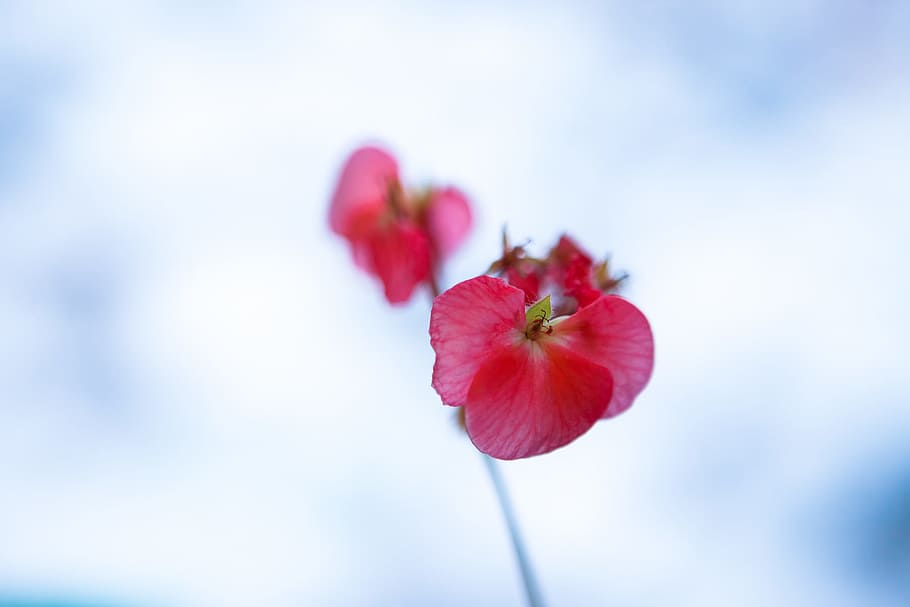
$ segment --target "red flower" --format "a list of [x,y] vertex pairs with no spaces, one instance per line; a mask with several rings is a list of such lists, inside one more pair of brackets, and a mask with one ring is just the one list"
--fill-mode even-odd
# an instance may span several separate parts
[[566,445],[590,429],[597,420],[612,417],[628,409],[649,380],[653,364],[653,339],[646,317],[633,305],[619,296],[602,296],[568,316],[549,319],[549,298],[525,310],[525,292],[497,278],[481,276],[460,283],[436,298],[433,304],[429,332],[436,355],[432,383],[445,404],[464,407],[466,429],[473,443],[482,451],[499,459],[514,459],[545,453]]
[[354,151],[342,169],[330,206],[329,223],[332,230],[349,241],[356,265],[381,280],[387,300],[392,304],[404,303],[410,298],[415,288],[422,283],[434,284],[435,274],[442,260],[454,251],[464,239],[471,225],[471,213],[467,198],[454,187],[431,189],[416,193],[408,193],[401,186],[396,160],[386,151],[373,147],[364,147]]

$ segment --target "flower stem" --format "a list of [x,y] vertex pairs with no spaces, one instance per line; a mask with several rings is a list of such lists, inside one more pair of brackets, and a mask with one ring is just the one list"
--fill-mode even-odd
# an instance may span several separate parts
[[485,454],[481,454],[494,487],[510,536],[513,548],[521,573],[529,607],[543,607],[543,603],[537,583],[523,542],[518,524],[513,512],[510,500],[496,460]]
[[431,294],[431,300],[432,300],[439,296],[441,292],[438,283],[437,278],[435,274],[431,274],[427,282],[429,286]]

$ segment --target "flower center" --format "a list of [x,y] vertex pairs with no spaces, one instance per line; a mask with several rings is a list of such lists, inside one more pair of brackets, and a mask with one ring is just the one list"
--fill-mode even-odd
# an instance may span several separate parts
[[411,211],[411,204],[400,182],[396,179],[391,179],[388,184],[387,194],[386,199],[394,217],[399,218],[409,216]]
[[543,334],[550,334],[552,331],[549,321],[552,313],[551,303],[549,294],[546,297],[531,306],[526,312],[526,327],[525,336],[531,340],[536,340]]
[[527,325],[525,333],[526,337],[531,340],[536,340],[543,334],[549,335],[553,330],[549,323],[548,319],[542,317],[538,317],[533,320]]

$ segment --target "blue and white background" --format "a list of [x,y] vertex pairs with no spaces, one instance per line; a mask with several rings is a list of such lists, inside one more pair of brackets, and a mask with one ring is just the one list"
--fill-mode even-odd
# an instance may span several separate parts
[[426,334],[429,301],[390,311],[372,280],[355,272],[344,245],[327,232],[326,207],[341,161],[364,140],[381,140],[398,154],[409,182],[455,182],[472,196],[478,221],[472,237],[447,269],[447,285],[481,272],[496,254],[501,226],[543,251],[564,230],[632,275],[625,293],[651,317],[657,345],[656,373],[634,408],[556,453],[503,466],[546,599],[553,605],[593,606],[735,605],[904,606],[910,598],[910,5],[899,1],[588,2],[209,2],[0,1],[0,605],[119,606],[324,605],[333,606],[520,605],[523,597],[507,536],[481,461],[429,385],[433,356]]

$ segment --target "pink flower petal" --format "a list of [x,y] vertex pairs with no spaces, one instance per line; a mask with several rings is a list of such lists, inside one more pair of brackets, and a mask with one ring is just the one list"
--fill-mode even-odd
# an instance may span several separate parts
[[594,363],[609,369],[613,377],[613,396],[602,417],[607,418],[620,414],[630,407],[635,397],[643,390],[649,379],[653,368],[654,352],[654,341],[648,321],[639,309],[623,298],[611,295],[601,297],[565,320],[554,324],[553,336],[560,344]]
[[396,160],[386,151],[373,147],[363,147],[354,151],[347,161],[342,170],[330,205],[329,222],[331,229],[338,234],[348,237],[352,236],[353,221],[357,215],[367,209],[384,206],[390,183],[398,179],[398,169]]
[[352,214],[351,220],[348,224],[348,234],[347,238],[351,247],[352,256],[356,266],[372,275],[378,275],[373,256],[373,247],[372,242],[380,225],[384,210],[380,207],[362,209]]
[[[362,258],[363,267],[380,278],[383,284],[386,298],[392,304],[406,303],[417,286],[429,279],[431,266],[430,244],[424,232],[410,222],[398,222],[384,228],[377,228],[368,240],[368,255]],[[354,243],[355,260],[364,253]]]
[[450,255],[462,242],[469,232],[472,222],[471,210],[468,200],[464,194],[454,187],[447,187],[434,192],[427,208],[427,226],[431,237],[437,249],[438,254],[442,257]]
[[592,257],[583,249],[569,236],[563,234],[557,243],[550,251],[549,256],[556,266],[564,270],[576,256],[580,256],[590,262]]
[[511,267],[506,272],[506,278],[510,284],[524,291],[525,295],[525,305],[531,305],[540,299],[539,293],[541,280],[539,274],[531,267],[528,272],[523,272],[520,267]]
[[592,285],[591,274],[592,263],[590,258],[576,254],[572,258],[565,270],[565,275],[563,280],[564,294],[575,299],[580,307],[586,307],[596,300],[601,296],[601,292]]
[[477,373],[469,390],[465,412],[466,429],[472,441],[481,451],[500,459],[515,459],[546,453],[569,443],[590,429],[603,414],[611,398],[612,382],[610,371],[564,348],[542,340],[538,342],[528,341],[507,349],[483,364]]
[[465,403],[471,383],[481,365],[487,358],[525,338],[524,293],[500,279],[481,275],[458,284],[436,298],[432,307],[429,329],[431,344],[436,353],[432,384],[446,405],[459,406]]

